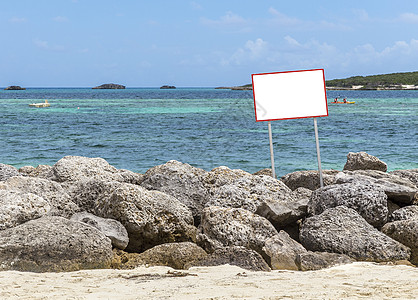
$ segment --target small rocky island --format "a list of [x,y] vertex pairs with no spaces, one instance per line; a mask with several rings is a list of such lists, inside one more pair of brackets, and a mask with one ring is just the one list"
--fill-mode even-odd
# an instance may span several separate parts
[[16,86],[12,85],[14,86],[10,86],[4,89],[5,90],[26,90],[26,88],[23,88],[19,86]]
[[107,84],[103,84],[99,86],[91,88],[94,89],[125,89],[125,86],[123,85],[111,83]]
[[161,89],[176,89],[176,87],[174,86],[168,85],[164,85],[159,88]]

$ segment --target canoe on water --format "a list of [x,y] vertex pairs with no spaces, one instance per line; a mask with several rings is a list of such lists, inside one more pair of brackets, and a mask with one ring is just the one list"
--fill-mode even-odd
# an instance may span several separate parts
[[329,102],[332,104],[355,104],[355,101],[350,101],[344,102],[338,101],[336,102]]

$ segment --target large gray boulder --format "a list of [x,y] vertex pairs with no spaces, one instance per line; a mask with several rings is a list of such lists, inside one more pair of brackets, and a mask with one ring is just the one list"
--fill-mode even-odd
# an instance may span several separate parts
[[38,165],[36,168],[32,166],[26,166],[22,167],[18,170],[21,175],[26,176],[48,179],[52,178],[53,174],[53,167],[48,165]]
[[405,260],[409,259],[410,255],[410,249],[382,233],[368,223],[353,209],[342,206],[328,209],[321,214],[308,218],[303,222],[300,233],[300,239],[303,246],[307,249],[313,251],[340,253],[361,261],[382,261]]
[[62,216],[67,218],[71,217],[74,213],[79,212],[80,208],[71,199],[71,198],[60,184],[56,182],[41,178],[20,176],[12,177],[5,181],[0,183],[0,190],[17,190],[23,193],[31,193],[41,197],[49,203],[50,209],[48,215]]
[[300,271],[312,271],[327,268],[338,265],[345,264],[349,264],[355,261],[346,255],[342,254],[325,252],[316,252],[308,251],[303,253],[298,254],[295,260],[296,265]]
[[241,246],[231,246],[217,249],[212,253],[200,259],[191,262],[188,266],[215,266],[227,264],[237,266],[247,270],[254,271],[271,271],[269,266],[259,253]]
[[147,265],[154,265],[167,266],[171,267],[175,269],[187,269],[190,265],[191,262],[206,258],[208,255],[203,249],[194,243],[190,242],[183,242],[179,243],[168,243],[160,245],[155,246],[151,248],[140,254],[137,258]]
[[277,270],[285,269],[290,270],[298,270],[298,267],[296,263],[296,259],[297,255],[302,253],[306,253],[307,251],[302,245],[295,241],[284,231],[280,231],[278,234],[266,240],[264,245],[263,250],[270,259],[270,262],[272,269]]
[[165,243],[189,241],[195,241],[196,237],[196,228],[193,224],[193,217],[189,209],[183,204],[173,197],[164,193],[157,191],[149,191],[142,187],[132,184],[91,179],[91,180],[77,183],[72,191],[73,199],[81,208],[98,216],[118,220],[127,229],[129,237],[129,243],[126,249],[131,252],[142,252],[154,246]]
[[376,157],[369,154],[365,152],[359,152],[357,153],[349,152],[347,156],[347,161],[343,169],[344,170],[377,170],[385,172],[387,171],[387,164],[382,161]]
[[316,190],[313,193],[308,204],[308,213],[311,215],[319,215],[327,209],[342,205],[356,210],[369,224],[379,228],[387,222],[388,213],[387,202],[387,197],[383,190],[371,185],[354,183],[349,183],[345,184],[331,185]]
[[418,191],[418,188],[408,180],[402,178],[395,175],[387,174],[380,171],[370,170],[365,171],[363,170],[356,171],[347,171],[338,173],[335,177],[337,184],[348,183],[357,183],[373,185],[377,188],[383,189],[389,199],[395,202],[406,204],[413,204],[415,200],[415,196]]
[[269,176],[262,175],[260,176],[250,174],[241,170],[232,170],[226,167],[219,167],[209,172],[203,176],[203,180],[209,191],[209,198],[205,205],[206,207],[217,206],[231,208],[242,208],[266,218],[277,228],[281,228],[300,219],[306,215],[306,207],[307,201],[301,197],[296,197],[288,187],[280,181]]
[[418,218],[418,205],[412,205],[410,206],[406,206],[402,208],[396,209],[398,210],[393,211],[388,220],[390,222],[404,220],[406,220],[414,218]]
[[148,170],[144,175],[144,180],[140,185],[149,190],[157,190],[163,192],[172,196],[187,206],[191,210],[197,226],[200,222],[200,217],[204,204],[207,200],[208,196],[207,190],[200,178],[204,174],[208,172],[204,170],[191,166],[191,165],[172,160],[162,165],[156,166]]
[[406,170],[398,170],[390,172],[389,173],[389,174],[397,176],[407,180],[411,182],[417,187],[418,187],[418,169],[408,169]]
[[[287,174],[279,179],[288,186],[291,190],[295,190],[301,187],[306,188],[313,191],[320,188],[320,184],[319,171],[311,170],[306,171],[298,171]],[[330,185],[335,183],[334,175],[339,172],[335,170],[323,170],[323,182],[325,186]]]
[[0,190],[0,230],[4,230],[8,228],[11,228],[33,219],[39,218],[47,214],[50,210],[50,206],[48,202],[41,197],[34,194],[11,190]]
[[109,239],[96,229],[80,222],[75,222],[61,217],[47,216],[38,219],[29,221],[16,227],[0,231],[0,270],[11,270],[39,272],[73,271],[83,269],[108,268],[113,256],[111,243]]
[[382,229],[382,232],[389,236],[395,240],[410,248],[411,248],[411,255],[410,260],[412,264],[418,265],[418,217],[408,219],[396,221],[389,223],[385,224]]
[[75,221],[82,222],[89,225],[94,227],[103,233],[107,237],[112,241],[112,246],[119,249],[124,250],[127,246],[129,242],[128,234],[125,228],[119,221],[112,219],[99,217],[87,212],[80,212],[73,215],[69,220]]
[[8,165],[0,163],[0,181],[4,181],[11,177],[20,175],[18,171],[15,167]]
[[135,184],[142,182],[143,176],[127,170],[119,170],[112,166],[105,160],[102,158],[92,158],[77,156],[66,156],[59,160],[52,168],[51,179],[58,182],[65,182],[69,183],[91,179],[99,179],[103,180],[125,182]]
[[211,253],[217,249],[229,246],[242,246],[256,251],[264,257],[266,257],[263,249],[266,240],[279,233],[267,219],[240,208],[227,208],[212,206],[203,210],[202,217],[202,221],[199,227],[198,244],[208,252]]

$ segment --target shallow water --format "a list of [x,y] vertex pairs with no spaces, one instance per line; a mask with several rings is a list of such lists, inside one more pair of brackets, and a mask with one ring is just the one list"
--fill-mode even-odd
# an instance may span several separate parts
[[[253,172],[270,166],[270,159],[267,122],[255,122],[252,91],[217,90],[209,88],[183,88],[172,90],[136,88],[122,90],[62,89],[39,89],[20,91],[0,91],[0,162],[18,167],[26,165],[53,164],[65,155],[77,155],[103,158],[116,167],[142,172],[153,166],[175,159],[208,170],[221,165]],[[388,164],[388,170],[418,168],[417,148],[418,134],[418,91],[327,91],[328,100],[338,96],[347,97],[349,101],[357,101],[353,105],[329,104],[329,117],[318,118],[319,135],[322,165],[324,169],[343,169],[348,152],[365,151],[380,158]],[[272,121],[276,173],[280,176],[293,171],[317,168],[313,120],[308,119]],[[44,101],[48,99],[51,104],[50,108],[30,108],[29,103]]]

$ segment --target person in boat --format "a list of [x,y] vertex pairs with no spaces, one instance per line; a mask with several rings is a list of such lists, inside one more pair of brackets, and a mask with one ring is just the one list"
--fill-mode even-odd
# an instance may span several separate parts
[[343,103],[347,103],[347,101],[345,97],[343,100]]
[[338,98],[337,96],[334,100],[334,103],[337,103],[338,99]]

